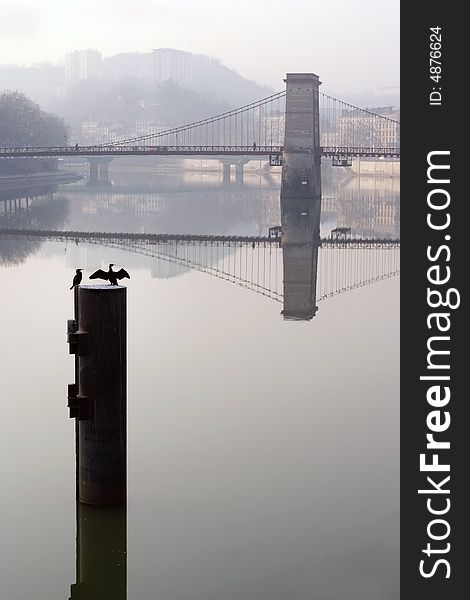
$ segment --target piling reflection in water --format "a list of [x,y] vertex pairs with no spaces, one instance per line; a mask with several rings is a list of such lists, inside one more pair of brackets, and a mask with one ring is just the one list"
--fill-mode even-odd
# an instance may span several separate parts
[[71,585],[71,595],[69,600],[104,600],[108,598],[114,600],[125,600],[127,596],[127,507],[126,503],[118,505],[104,507],[87,505],[77,501],[76,506],[77,525],[76,538],[76,582]]
[[318,255],[320,243],[320,226],[321,198],[313,199],[294,199],[282,203],[282,243],[283,265],[283,287],[284,307],[282,313],[285,319],[300,320],[311,320],[315,315],[317,310],[316,301],[317,296],[316,289],[318,261]]

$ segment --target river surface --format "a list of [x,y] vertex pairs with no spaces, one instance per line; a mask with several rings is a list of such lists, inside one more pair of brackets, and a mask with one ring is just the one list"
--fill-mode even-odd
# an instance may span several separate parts
[[[282,287],[282,261],[272,262],[281,249],[256,250],[256,260],[270,260],[269,278],[257,287],[216,273],[201,266],[208,256],[186,262],[137,253],[134,248],[112,248],[99,244],[0,238],[1,512],[0,600],[96,600],[290,600],[399,600],[399,277],[391,277],[320,300],[313,319],[284,319],[282,303],[265,291]],[[0,227],[56,230],[244,235],[266,235],[269,227],[281,223],[278,176],[246,175],[243,187],[223,187],[217,175],[192,173],[168,175],[117,169],[111,171],[112,187],[90,189],[83,180],[73,184],[0,198]],[[128,493],[127,512],[109,513],[110,527],[95,524],[103,515],[76,513],[75,494],[74,421],[67,416],[67,384],[74,380],[74,362],[66,343],[66,322],[73,317],[72,277],[77,266],[87,274],[111,262],[128,270]],[[320,234],[327,236],[334,227],[350,227],[354,236],[399,238],[399,187],[397,178],[349,177],[333,172],[324,177]],[[75,585],[100,570],[100,545],[106,545],[106,535],[116,538],[115,576],[103,565],[99,597],[91,584]],[[248,260],[245,249],[222,249],[228,263],[219,272]],[[76,548],[77,522],[87,542]]]

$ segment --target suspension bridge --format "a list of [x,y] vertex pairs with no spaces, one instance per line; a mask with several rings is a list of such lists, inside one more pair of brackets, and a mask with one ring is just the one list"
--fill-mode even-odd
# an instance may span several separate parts
[[239,286],[283,304],[283,314],[286,319],[309,320],[316,314],[317,303],[342,293],[397,275],[399,271],[400,243],[398,239],[331,237],[312,239],[308,242],[283,242],[281,237],[266,237],[176,234],[155,234],[1,229],[0,238],[34,241],[52,241],[78,244],[82,243],[93,244],[145,255],[176,266],[184,271],[191,270],[198,271]]
[[[317,75],[309,74],[288,74],[285,80],[286,89],[273,95],[221,114],[147,135],[120,139],[111,143],[91,146],[25,147],[0,147],[0,158],[25,157],[48,157],[81,156],[100,161],[90,164],[92,179],[94,169],[102,171],[101,176],[107,176],[107,160],[120,156],[151,156],[155,155],[182,156],[206,156],[220,159],[230,169],[230,161],[236,158],[246,160],[267,158],[271,166],[283,165],[285,154],[291,151],[312,151],[318,160],[321,156],[331,157],[334,166],[347,166],[353,157],[400,158],[400,125],[398,120],[356,106],[323,93],[319,91],[320,82]],[[310,128],[313,135],[313,143],[306,145],[293,144],[289,141],[296,136],[299,120],[306,116],[313,121]]]
[[108,162],[113,156],[132,154],[209,154],[224,162],[224,175],[235,155],[240,166],[252,157],[268,156],[271,165],[282,165],[280,202],[281,226],[275,229],[279,234],[272,237],[206,236],[95,233],[79,232],[1,230],[1,236],[93,243],[145,254],[187,268],[197,270],[237,284],[283,303],[284,318],[307,320],[316,314],[318,301],[396,274],[399,270],[399,240],[341,237],[320,239],[321,185],[321,156],[331,156],[333,165],[346,166],[353,156],[399,157],[399,125],[397,121],[351,105],[321,93],[319,76],[307,73],[287,74],[285,91],[221,115],[147,136],[122,140],[108,145],[80,148],[32,148],[0,149],[0,156],[54,156],[80,152],[90,158],[91,180],[96,169],[107,179]]

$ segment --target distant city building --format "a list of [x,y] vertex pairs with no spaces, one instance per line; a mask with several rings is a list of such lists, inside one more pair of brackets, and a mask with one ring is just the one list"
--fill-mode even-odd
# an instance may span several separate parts
[[128,131],[129,137],[138,137],[156,134],[161,132],[165,130],[165,127],[156,125],[154,123],[142,120],[137,120],[134,127]]
[[323,147],[334,147],[339,146],[339,133],[330,131],[320,131],[320,145]]
[[398,202],[388,198],[380,198],[376,197],[374,191],[369,194],[361,195],[360,200],[362,204],[362,209],[349,200],[350,206],[345,208],[343,199],[342,205],[337,215],[337,226],[342,227],[346,226],[352,229],[353,235],[389,238],[395,238],[400,236],[400,207]]
[[390,107],[379,107],[370,109],[370,111],[381,115],[391,120],[381,123],[380,132],[380,137],[384,142],[384,146],[395,147],[400,145],[400,126],[394,122],[400,122],[400,109],[389,106]]
[[65,97],[67,93],[67,89],[66,86],[62,85],[56,85],[55,88],[55,96],[58,98],[63,98]]
[[264,120],[265,121],[266,141],[266,145],[276,146],[279,145],[283,145],[284,141],[285,123],[285,117],[283,113],[274,113],[270,116],[266,116]]
[[[392,107],[374,107],[366,109],[370,113],[364,113],[361,109],[344,110],[339,119],[339,130],[337,133],[337,142],[340,146],[343,145],[342,140],[349,140],[354,139],[354,146],[361,146],[359,145],[389,148],[398,147],[400,144],[400,129],[399,125],[400,115],[400,110]],[[375,119],[374,114],[386,117],[386,119]]]
[[[399,179],[381,176],[365,177],[351,179],[342,189],[341,196],[336,199],[336,218],[338,227],[351,227],[353,235],[392,238],[399,237],[400,233],[400,184]],[[388,161],[374,161],[377,166]]]
[[[81,145],[97,145],[111,143],[127,138],[146,136],[159,133],[165,129],[163,126],[155,124],[153,121],[137,121],[133,127],[125,128],[122,123],[106,121],[106,123],[100,122],[92,118],[83,121],[79,127],[70,131],[69,141],[73,145],[78,142]],[[156,143],[150,140],[141,143],[151,145]]]
[[65,78],[67,82],[74,83],[78,81],[96,77],[99,77],[101,73],[102,59],[101,52],[91,49],[87,49],[83,50],[75,50],[65,56]]
[[79,129],[73,130],[70,138],[72,143],[78,143],[82,145],[90,145],[110,143],[115,142],[122,137],[123,131],[121,124],[105,125],[100,124],[97,120],[89,119],[82,122]]
[[167,48],[161,49],[153,49],[154,82],[160,84],[171,79],[179,84],[184,85],[191,83],[192,79],[192,55],[188,52]]
[[82,122],[81,127],[81,141],[89,143],[95,143],[96,141],[98,125],[98,122],[90,119]]

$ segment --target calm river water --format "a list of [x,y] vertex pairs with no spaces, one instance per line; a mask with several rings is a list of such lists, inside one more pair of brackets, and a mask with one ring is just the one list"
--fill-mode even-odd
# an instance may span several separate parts
[[[124,548],[114,561],[122,575],[109,578],[102,567],[100,600],[290,600],[398,600],[399,562],[399,277],[392,277],[321,300],[315,318],[302,321],[282,318],[282,302],[185,264],[105,246],[62,241],[0,240],[1,510],[0,600],[96,600],[96,590],[70,586],[100,567],[100,548],[107,530],[94,522],[96,515],[80,515],[79,527],[88,527],[89,541],[76,548],[74,421],[67,416],[67,385],[74,379],[74,364],[66,343],[66,320],[73,317],[72,277],[77,266],[87,274],[112,262],[128,270],[128,466],[127,548],[124,512],[107,529]],[[0,227],[100,231],[266,235],[269,226],[280,224],[279,179],[246,175],[244,187],[222,187],[217,175],[165,175],[114,169],[110,188],[91,189],[82,181],[55,189],[31,191],[29,202],[0,198]],[[350,227],[354,236],[399,237],[399,189],[397,178],[349,177],[332,173],[325,179],[320,233],[327,236],[333,227]],[[281,260],[274,268],[282,283]]]

